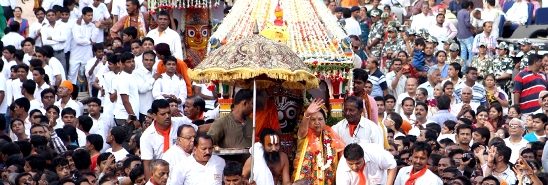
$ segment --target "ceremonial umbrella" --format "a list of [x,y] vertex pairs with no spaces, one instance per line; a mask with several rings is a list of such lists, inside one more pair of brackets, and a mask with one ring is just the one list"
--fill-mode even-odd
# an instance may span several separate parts
[[[293,89],[307,89],[318,88],[320,82],[317,78],[304,63],[299,56],[288,47],[282,44],[266,38],[260,35],[256,23],[255,26],[254,35],[230,42],[209,54],[204,60],[189,73],[190,78],[195,81],[216,80],[233,84],[245,88],[249,88],[253,85],[253,93],[254,101],[256,101],[257,92],[257,88],[267,88],[277,83],[281,83],[283,87]],[[253,145],[255,141],[256,111],[256,102],[253,105],[253,128],[251,152],[253,156]],[[251,169],[253,169],[253,160],[251,160]],[[251,173],[251,178],[253,177],[253,173]]]

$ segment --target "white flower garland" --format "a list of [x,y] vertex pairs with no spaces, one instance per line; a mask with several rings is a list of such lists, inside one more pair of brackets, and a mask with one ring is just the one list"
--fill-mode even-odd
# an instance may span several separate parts
[[[328,159],[324,164],[324,160],[321,153],[317,155],[317,162],[321,170],[323,171],[327,169],[331,166],[333,157],[331,145],[331,142],[330,142],[328,143],[327,143],[326,147],[327,159]],[[321,144],[323,145],[323,141]]]

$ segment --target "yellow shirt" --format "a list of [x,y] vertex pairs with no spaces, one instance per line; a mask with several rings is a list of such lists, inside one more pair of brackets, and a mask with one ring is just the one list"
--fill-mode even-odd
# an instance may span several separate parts
[[354,6],[358,6],[359,4],[358,5],[358,0],[342,0],[341,5],[343,7],[347,7],[349,8]]

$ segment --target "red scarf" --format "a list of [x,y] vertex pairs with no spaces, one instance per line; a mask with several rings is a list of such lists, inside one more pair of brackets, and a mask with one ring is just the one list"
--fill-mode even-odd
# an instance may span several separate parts
[[405,185],[413,185],[415,184],[415,180],[417,179],[426,173],[427,169],[427,166],[424,166],[426,167],[422,167],[424,168],[418,172],[415,172],[413,168],[411,172],[410,171],[410,176],[408,180],[405,183]]
[[367,182],[364,172],[364,170],[366,166],[366,164],[364,164],[364,165],[358,173],[358,184],[363,184],[363,185],[367,184]]
[[170,145],[170,136],[171,126],[167,127],[169,128],[165,130],[161,130],[156,126],[156,122],[154,122],[154,126],[157,132],[164,137],[164,145],[163,152],[165,152],[169,149]]

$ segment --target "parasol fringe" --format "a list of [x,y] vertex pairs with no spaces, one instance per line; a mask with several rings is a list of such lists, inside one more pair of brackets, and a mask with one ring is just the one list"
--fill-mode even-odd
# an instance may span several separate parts
[[[309,89],[314,88],[318,88],[319,84],[319,81],[316,76],[305,70],[300,70],[292,71],[285,69],[265,69],[237,68],[228,70],[220,68],[210,68],[208,69],[195,69],[189,72],[189,76],[192,80],[196,81],[200,81],[204,79],[215,79],[221,81],[234,81],[238,79],[251,79],[264,74],[265,75],[275,80],[283,80],[282,85],[287,88],[297,89],[304,88]],[[272,85],[276,82],[269,82],[258,80],[258,86],[260,87],[264,85]]]

